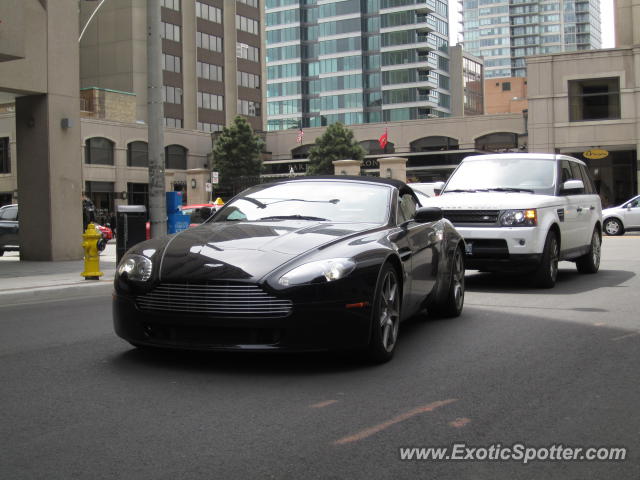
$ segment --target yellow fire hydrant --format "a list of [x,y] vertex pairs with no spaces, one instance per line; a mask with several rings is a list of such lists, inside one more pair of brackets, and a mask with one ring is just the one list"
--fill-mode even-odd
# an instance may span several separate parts
[[84,271],[80,274],[85,277],[85,280],[97,280],[104,274],[100,271],[99,260],[99,256],[98,243],[102,236],[98,231],[93,223],[90,223],[87,227],[86,231],[82,234],[83,239],[82,246],[84,250]]

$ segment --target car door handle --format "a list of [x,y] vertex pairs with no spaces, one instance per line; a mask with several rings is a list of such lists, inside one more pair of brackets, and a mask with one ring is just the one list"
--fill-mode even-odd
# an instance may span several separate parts
[[582,212],[583,208],[581,207],[577,207],[577,211],[578,213]]
[[595,206],[591,205],[593,206],[589,206],[591,207],[589,208],[591,211],[595,210]]

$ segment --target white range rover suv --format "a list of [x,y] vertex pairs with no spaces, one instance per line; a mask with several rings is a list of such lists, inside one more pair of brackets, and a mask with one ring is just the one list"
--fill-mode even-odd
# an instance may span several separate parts
[[445,184],[438,185],[442,188],[440,195],[429,199],[429,206],[441,207],[444,214],[464,237],[466,245],[465,268],[486,271],[512,271],[530,274],[535,285],[542,288],[550,288],[555,285],[559,260],[574,260],[580,273],[595,273],[599,269],[601,246],[602,215],[601,202],[584,162],[565,155],[517,153],[469,156],[464,159]]

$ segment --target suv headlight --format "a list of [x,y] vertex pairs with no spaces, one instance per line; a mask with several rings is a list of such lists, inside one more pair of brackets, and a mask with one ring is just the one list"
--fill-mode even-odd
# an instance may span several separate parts
[[150,279],[152,271],[152,261],[148,258],[144,256],[135,254],[126,254],[119,264],[117,270],[117,274],[120,276],[125,276],[126,279],[143,282]]
[[537,225],[537,213],[536,209],[527,209],[525,210],[505,210],[500,214],[499,221],[502,226],[533,226]]
[[329,282],[341,279],[350,274],[355,268],[355,262],[347,258],[335,258],[307,263],[299,266],[282,275],[278,281],[281,286],[289,286],[305,284],[315,282]]

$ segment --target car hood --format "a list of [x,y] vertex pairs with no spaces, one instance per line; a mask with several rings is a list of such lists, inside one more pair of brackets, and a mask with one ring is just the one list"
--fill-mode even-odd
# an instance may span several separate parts
[[522,209],[550,207],[555,206],[560,204],[557,197],[546,195],[540,195],[523,192],[519,193],[503,192],[476,192],[472,193],[446,193],[440,196],[429,198],[426,206],[439,207],[445,210],[489,210]]
[[375,228],[380,225],[358,223],[353,224],[301,221],[277,221],[273,222],[212,222],[189,229],[169,238],[161,260],[159,280],[164,282],[203,281],[216,279],[241,280],[260,279],[289,260],[310,251]]
[[626,209],[620,206],[616,206],[618,207],[612,207],[605,209],[602,210],[602,213],[603,217],[611,216],[612,215],[623,215],[626,211]]

